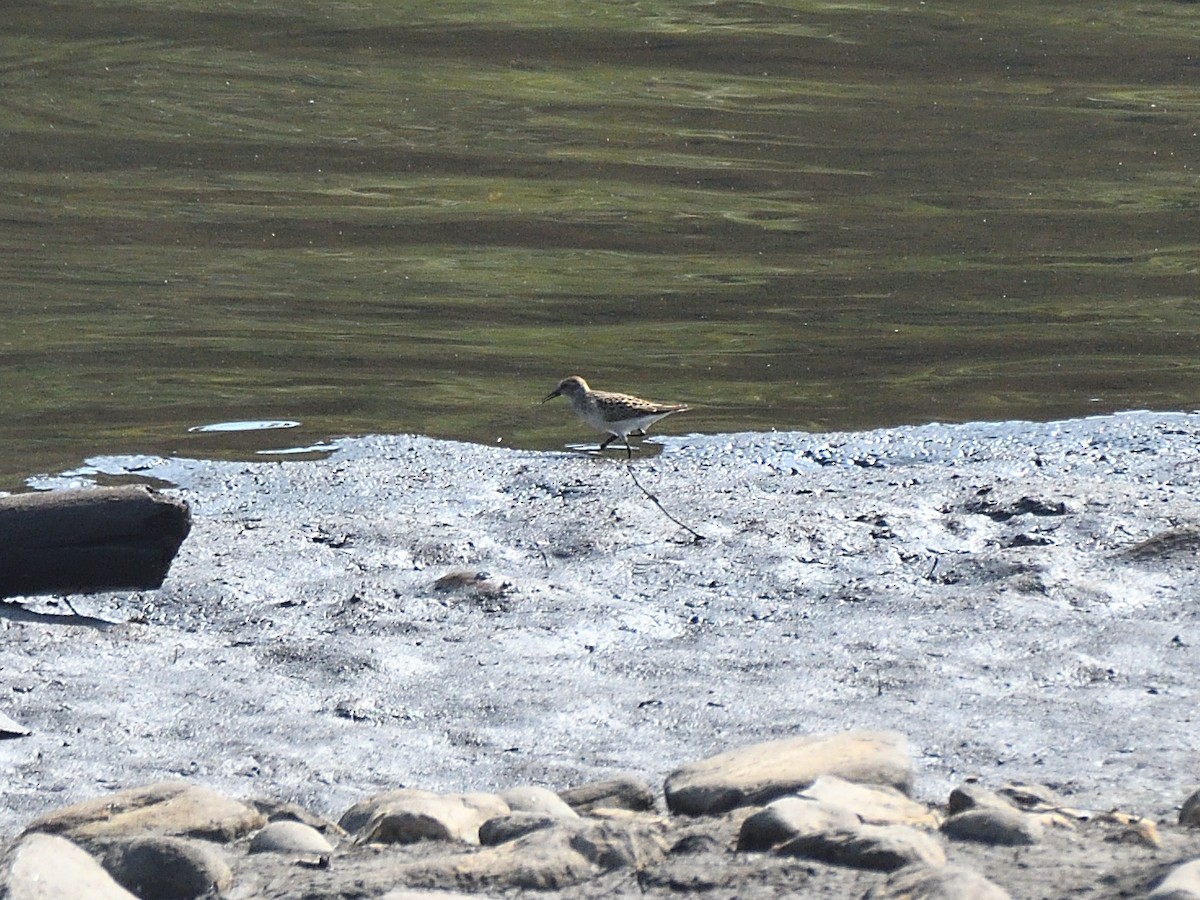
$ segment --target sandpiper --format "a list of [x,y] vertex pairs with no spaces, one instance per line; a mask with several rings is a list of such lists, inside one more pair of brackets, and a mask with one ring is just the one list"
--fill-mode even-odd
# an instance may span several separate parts
[[625,394],[592,390],[581,376],[571,376],[563,379],[553,391],[544,399],[543,403],[558,396],[566,396],[578,416],[591,427],[610,436],[598,448],[603,451],[614,439],[622,438],[627,451],[627,458],[631,458],[632,452],[628,439],[629,434],[643,435],[650,425],[670,414],[689,410],[684,404],[662,404]]

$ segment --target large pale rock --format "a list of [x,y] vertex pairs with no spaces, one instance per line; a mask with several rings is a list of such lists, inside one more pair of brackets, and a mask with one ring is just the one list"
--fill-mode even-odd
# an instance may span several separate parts
[[662,861],[667,847],[661,822],[655,819],[618,821],[608,820],[597,821],[560,819],[555,827],[537,831],[512,841],[470,853],[462,853],[404,864],[392,870],[396,878],[407,885],[433,887],[450,884],[483,888],[541,890],[556,890],[592,879],[608,871],[627,868],[640,870]]
[[894,788],[866,786],[847,781],[839,777],[823,775],[817,778],[810,786],[800,793],[800,797],[817,801],[827,806],[841,808],[851,813],[867,824],[905,824],[937,828],[938,818],[923,805],[912,800]]
[[489,819],[510,813],[510,807],[497,795],[484,793],[442,794],[416,789],[400,789],[373,796],[356,804],[344,814],[339,824],[360,842],[407,844],[423,840],[459,841],[479,845],[479,827]]
[[955,866],[937,866],[914,865],[902,868],[889,876],[884,884],[875,886],[865,895],[864,900],[1011,900],[1009,893],[974,871]]
[[333,852],[333,847],[322,833],[310,825],[296,821],[281,820],[270,823],[253,837],[249,847],[249,853],[281,853],[306,857],[315,856],[325,856]]
[[1036,844],[1043,837],[1044,829],[1042,823],[1032,816],[1011,807],[985,807],[961,812],[949,817],[941,826],[942,832],[952,839],[967,840],[995,845],[1015,846]]
[[737,849],[742,852],[768,850],[798,835],[834,830],[849,830],[859,825],[860,821],[852,812],[840,807],[832,807],[815,800],[792,796],[777,799],[743,820],[739,833]]
[[63,835],[82,842],[148,835],[191,836],[228,843],[265,825],[265,818],[253,808],[210,789],[183,781],[172,780],[118,792],[53,811],[36,819],[26,827],[25,833],[38,832]]
[[9,900],[117,900],[138,900],[135,896],[116,883],[94,858],[81,848],[62,837],[36,833],[25,836],[10,851],[0,872],[0,895]]
[[686,765],[671,774],[664,783],[667,803],[672,812],[695,815],[721,813],[740,806],[763,804],[777,797],[806,789],[821,775],[834,775],[853,782],[888,785],[905,792],[912,786],[913,768],[906,738],[896,732],[849,732],[803,736],[762,743],[724,753]]
[[276,800],[271,798],[256,798],[249,801],[269,822],[286,821],[299,822],[311,827],[332,840],[336,840],[347,836],[345,831],[334,822],[293,802]]
[[559,796],[579,813],[588,813],[596,809],[623,809],[639,812],[651,811],[654,807],[656,797],[651,788],[644,782],[632,775],[623,775],[612,779],[582,785],[559,792]]
[[1176,867],[1170,871],[1167,875],[1147,896],[1147,900],[1200,900],[1200,858]]
[[539,813],[558,817],[578,818],[578,813],[555,792],[541,786],[521,786],[504,791],[499,794],[500,799],[506,803],[513,812],[522,812]]
[[161,836],[154,836],[119,842],[111,846],[104,858],[104,866],[115,880],[143,900],[193,900],[202,896],[227,891],[232,881],[231,869],[215,846],[208,842]]
[[904,825],[875,826],[861,825],[850,829],[839,829],[799,835],[776,848],[775,852],[781,855],[795,856],[853,868],[891,872],[908,865],[917,863],[933,866],[943,865],[946,860],[944,851],[936,839],[925,833]]
[[513,840],[531,832],[555,825],[560,820],[578,820],[579,814],[556,793],[546,788],[534,786],[523,786],[501,792],[498,796],[513,810],[510,814],[493,817],[480,826],[478,833],[480,843],[487,845],[497,845]]

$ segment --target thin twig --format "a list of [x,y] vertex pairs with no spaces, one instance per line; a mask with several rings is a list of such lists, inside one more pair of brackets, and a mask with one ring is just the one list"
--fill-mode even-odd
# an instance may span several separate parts
[[642,492],[659,510],[669,520],[692,535],[693,543],[698,543],[704,540],[704,536],[682,522],[665,509],[657,497],[646,489],[637,478],[632,465],[627,462],[626,469],[634,483]]

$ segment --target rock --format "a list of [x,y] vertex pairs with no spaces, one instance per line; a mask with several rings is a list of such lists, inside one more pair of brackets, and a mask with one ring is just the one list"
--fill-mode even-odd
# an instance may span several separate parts
[[938,818],[923,805],[912,800],[894,788],[886,787],[873,787],[856,784],[834,776],[821,775],[811,785],[801,792],[799,796],[820,802],[827,806],[845,809],[866,824],[906,824],[933,827],[938,826]]
[[98,592],[132,588],[149,589],[161,587],[177,551],[191,528],[190,506],[182,499],[161,494],[145,485],[120,486],[34,492],[0,496],[0,597]]
[[487,895],[455,893],[436,890],[427,891],[421,890],[398,889],[390,891],[382,896],[379,900],[491,900]]
[[656,820],[618,822],[559,819],[553,827],[533,832],[515,840],[472,853],[451,855],[404,864],[392,870],[393,877],[409,885],[437,887],[449,884],[504,889],[553,890],[592,879],[607,871],[626,868],[641,870],[662,860],[666,851],[661,824]]
[[38,832],[64,835],[76,841],[107,840],[128,836],[161,835],[188,836],[228,843],[263,826],[266,819],[251,807],[205,787],[174,780],[122,791],[53,811],[36,819],[26,827],[25,833]]
[[1132,817],[1131,821],[1122,825],[1119,830],[1105,836],[1104,841],[1111,843],[1121,843],[1134,844],[1149,848],[1159,848],[1162,843],[1157,826],[1152,820]]
[[339,824],[360,842],[391,843],[411,843],[422,840],[447,840],[479,844],[479,827],[487,820],[510,812],[508,805],[496,795],[483,793],[441,794],[423,790],[406,788],[383,793],[359,802],[344,814]]
[[499,793],[500,799],[506,803],[513,812],[531,812],[567,818],[578,818],[578,813],[554,791],[538,786],[522,786]]
[[293,821],[308,825],[327,837],[336,839],[346,837],[346,832],[338,825],[322,816],[316,814],[295,803],[262,798],[257,798],[249,802],[270,822],[283,821]]
[[499,598],[513,590],[513,586],[510,582],[492,577],[489,572],[476,572],[464,570],[455,570],[440,577],[433,584],[434,591],[443,592],[464,591],[475,593],[485,598]]
[[832,807],[819,801],[792,796],[779,798],[744,819],[739,832],[737,850],[741,852],[768,850],[798,835],[837,829],[852,829],[861,823],[852,812],[840,807]]
[[711,834],[693,832],[684,834],[671,845],[668,852],[672,855],[687,855],[700,856],[704,854],[723,854],[726,846],[724,841]]
[[311,856],[323,856],[333,852],[333,847],[321,832],[309,825],[300,822],[287,820],[272,822],[255,835],[249,846],[249,853],[260,853],[267,852]]
[[1146,539],[1125,547],[1116,554],[1138,562],[1168,559],[1180,556],[1194,558],[1200,547],[1200,530],[1193,527],[1183,527],[1159,532]]
[[559,792],[559,797],[579,813],[585,814],[601,808],[620,809],[642,812],[654,809],[656,796],[651,788],[644,782],[632,775],[623,775],[615,778],[582,785]]
[[143,900],[191,900],[213,892],[223,892],[230,886],[232,879],[231,869],[214,845],[202,841],[160,836],[153,836],[121,842],[110,847],[104,858],[104,866],[116,881]]
[[396,878],[411,885],[435,888],[446,886],[513,888],[532,890],[552,890],[589,880],[597,874],[597,867],[571,847],[562,825],[551,829],[537,831],[518,839],[472,853],[437,857],[409,863],[391,871]]
[[[663,833],[663,824],[661,820],[651,817],[639,821],[615,822],[607,820],[583,824],[574,828],[570,843],[571,847],[603,871],[628,868],[640,869],[650,862],[661,860],[668,846]],[[565,827],[570,828],[571,823],[564,823]]]
[[1049,787],[1036,783],[1013,782],[998,788],[998,793],[1009,800],[1012,805],[1021,809],[1034,811],[1047,810],[1053,810],[1068,805],[1065,799]]
[[478,830],[479,842],[486,846],[493,846],[513,840],[531,832],[555,825],[562,817],[536,812],[516,812],[509,814],[488,819]]
[[752,745],[688,764],[672,773],[665,781],[667,805],[673,813],[696,815],[721,813],[739,806],[762,804],[783,795],[807,788],[821,775],[835,775],[853,782],[889,785],[903,791],[910,789],[913,776],[912,764],[906,739],[896,732],[849,732],[838,734],[808,735]]
[[974,871],[951,865],[934,867],[923,865],[904,867],[893,874],[881,885],[875,886],[865,895],[864,900],[1010,900],[1009,893]]
[[1195,859],[1172,869],[1166,876],[1147,896],[1147,900],[1200,900],[1200,859]]
[[1013,803],[1007,798],[996,792],[977,784],[965,783],[953,789],[949,795],[947,807],[950,816],[970,809],[985,808],[1013,808]]
[[0,739],[5,739],[29,736],[32,734],[31,730],[17,722],[5,714],[0,712]]
[[1200,827],[1200,789],[1196,789],[1184,802],[1179,813],[1179,824],[1188,827]]
[[995,845],[1017,846],[1035,844],[1042,838],[1044,829],[1041,823],[1033,817],[1013,808],[990,807],[968,810],[951,816],[941,825],[941,831],[952,839],[966,840]]
[[944,851],[935,838],[908,826],[900,825],[875,826],[861,825],[850,829],[838,829],[798,835],[775,849],[776,854],[794,856],[854,868],[890,872],[915,863],[937,866],[943,865],[946,860]]
[[118,884],[91,855],[65,838],[34,832],[22,838],[6,855],[5,863],[0,871],[0,895],[9,900],[133,900],[138,899]]
[[509,814],[497,816],[486,821],[479,829],[479,839],[482,844],[492,846],[510,841],[534,831],[552,826],[560,819],[574,820],[579,818],[578,813],[553,791],[539,786],[522,786],[502,792],[499,796],[513,812]]
[[1068,511],[1064,502],[1026,496],[1014,501],[1004,501],[984,496],[967,502],[964,506],[965,511],[984,515],[998,522],[1003,522],[1024,514],[1031,514],[1037,516],[1059,516],[1066,515]]

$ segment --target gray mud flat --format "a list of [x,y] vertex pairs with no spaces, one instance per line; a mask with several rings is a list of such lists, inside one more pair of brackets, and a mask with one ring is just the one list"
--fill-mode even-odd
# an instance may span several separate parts
[[[1198,684],[1199,416],[1141,413],[1066,422],[914,427],[858,434],[742,434],[670,438],[652,459],[521,452],[404,436],[344,440],[328,460],[299,462],[225,463],[153,458],[107,458],[39,486],[76,484],[102,472],[171,482],[193,507],[194,527],[161,591],[70,598],[76,617],[61,600],[33,600],[4,610],[0,663],[6,688],[0,709],[34,733],[0,743],[6,789],[0,827],[12,834],[36,813],[113,790],[181,775],[238,796],[275,796],[333,816],[370,793],[405,785],[458,791],[533,783],[562,788],[629,770],[653,782],[684,762],[735,746],[797,734],[857,728],[891,728],[910,737],[920,768],[917,795],[937,798],[968,776],[1049,783],[1081,805],[1166,815],[1193,787]],[[674,524],[641,488],[703,539]]]

